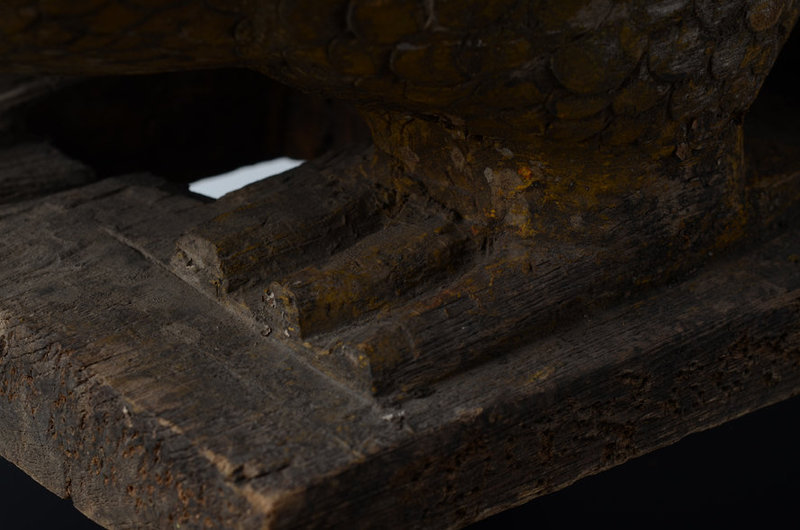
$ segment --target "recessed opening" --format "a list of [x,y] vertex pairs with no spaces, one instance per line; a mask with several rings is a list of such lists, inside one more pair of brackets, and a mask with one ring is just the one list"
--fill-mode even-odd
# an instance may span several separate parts
[[140,76],[116,76],[79,79],[24,110],[23,132],[47,140],[67,155],[93,168],[99,178],[139,172],[148,172],[176,182],[187,183],[226,173],[267,160],[287,158],[306,160],[345,146],[369,141],[369,131],[355,110],[349,104],[304,94],[250,70],[225,69]]

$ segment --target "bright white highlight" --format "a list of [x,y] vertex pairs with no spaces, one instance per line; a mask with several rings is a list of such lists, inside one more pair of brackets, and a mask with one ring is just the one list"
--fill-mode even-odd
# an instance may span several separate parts
[[249,184],[284,172],[299,166],[304,161],[283,157],[249,166],[245,166],[224,174],[205,178],[191,183],[189,187],[190,191],[215,199],[219,198],[227,193],[237,190]]

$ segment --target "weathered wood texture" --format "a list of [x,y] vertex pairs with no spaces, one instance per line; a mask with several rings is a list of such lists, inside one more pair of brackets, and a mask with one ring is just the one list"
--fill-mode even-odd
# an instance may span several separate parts
[[[180,277],[205,287],[262,332],[287,336],[314,366],[363,392],[394,398],[425,394],[436,382],[574,322],[578,316],[668,282],[701,265],[709,254],[723,252],[771,220],[780,195],[784,209],[800,197],[796,173],[783,182],[747,180],[742,120],[800,14],[800,4],[792,0],[734,0],[718,10],[707,2],[626,0],[523,3],[490,1],[480,15],[445,2],[334,0],[311,18],[309,0],[236,1],[223,6],[194,1],[132,6],[112,0],[43,4],[17,0],[7,5],[0,33],[0,54],[8,71],[144,72],[217,66],[247,66],[303,88],[354,100],[360,105],[375,140],[372,151],[304,167],[278,180],[245,189],[216,204],[217,215],[187,232],[170,267]],[[163,21],[173,19],[182,31],[169,31]]]
[[796,157],[784,168],[779,159],[791,151],[769,147],[747,166],[742,120],[800,13],[795,0],[676,1],[486,2],[482,11],[444,0],[334,1],[324,3],[294,0],[134,4],[112,0],[40,3],[15,0],[0,8],[0,68],[21,72],[137,73],[219,66],[246,66],[310,90],[354,100],[363,108],[375,148],[318,161],[209,205],[174,194],[149,176],[116,179],[1,209],[0,390],[2,394],[0,451],[98,520],[113,527],[179,524],[248,527],[457,526],[786,396],[800,389],[798,230],[791,228],[759,241],[752,235],[780,228],[800,198]]
[[94,180],[94,171],[82,164],[67,157],[49,145],[42,143],[24,143],[0,150],[0,203],[9,203],[31,198],[89,183]]
[[95,180],[95,170],[68,156],[52,145],[48,138],[33,134],[25,130],[21,117],[34,105],[75,82],[72,78],[37,76],[14,76],[2,75],[0,79],[0,203],[11,203],[40,196],[89,183]]
[[0,304],[0,452],[57,494],[71,496],[77,507],[102,524],[116,528],[174,525],[236,527],[438,527],[456,527],[566,485],[575,480],[800,391],[800,233],[795,227],[735,255],[709,260],[693,278],[629,299],[613,309],[580,314],[572,326],[431,386],[431,392],[398,402],[379,402],[336,383],[296,356],[289,343],[267,336],[247,318],[174,276],[169,265],[178,235],[210,215],[196,200],[172,195],[151,178],[113,179],[0,210],[2,266]]
[[[796,132],[769,130],[777,110],[794,116],[797,110],[777,97],[761,102],[744,127],[747,148],[735,171],[740,174],[736,201],[742,203],[733,221],[717,209],[726,205],[698,176],[688,188],[662,186],[663,195],[649,207],[625,211],[628,203],[608,207],[609,214],[595,218],[574,204],[570,211],[584,223],[606,227],[585,230],[579,243],[562,241],[545,230],[529,244],[514,238],[512,232],[486,233],[419,194],[402,194],[386,184],[370,150],[323,159],[232,193],[208,206],[209,220],[192,228],[177,242],[180,249],[172,263],[177,274],[248,318],[263,331],[295,340],[297,351],[321,370],[357,390],[395,398],[428,392],[430,384],[574,322],[575,318],[691,272],[711,255],[778,225],[800,201],[800,174],[796,169]],[[723,169],[706,176],[717,181],[729,178]]]
[[[625,202],[621,216],[652,210],[652,204],[679,187],[694,195],[694,178],[710,189],[694,201],[706,215],[685,219],[687,224],[710,223],[700,234],[719,234],[740,210],[741,175],[734,161],[740,156],[734,125],[751,104],[800,13],[795,0],[731,0],[722,7],[711,0],[654,2],[648,0],[576,1],[511,2],[504,0],[474,3],[410,0],[331,0],[321,5],[315,0],[230,1],[223,4],[194,0],[131,5],[117,0],[79,0],[41,4],[28,0],[13,0],[0,6],[0,69],[15,72],[63,72],[83,74],[140,73],[220,67],[248,67],[300,88],[355,102],[363,109],[386,168],[393,168],[395,188],[421,187],[437,202],[490,228],[499,225],[529,238],[543,232],[570,240],[584,233],[604,238],[609,227],[594,221]],[[586,222],[574,224],[576,207]]]

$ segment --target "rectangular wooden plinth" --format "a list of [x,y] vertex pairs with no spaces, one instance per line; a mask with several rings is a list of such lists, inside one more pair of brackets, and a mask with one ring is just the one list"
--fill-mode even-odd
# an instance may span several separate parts
[[397,403],[373,400],[320,374],[274,334],[267,336],[234,308],[223,306],[175,276],[168,265],[178,236],[205,219],[202,203],[161,190],[159,181],[145,177],[111,180],[0,210],[0,453],[59,495],[72,497],[77,507],[100,524],[116,528],[180,525],[240,528],[337,526],[347,528],[457,527],[567,485],[580,478],[797,393],[800,384],[800,229],[788,229],[773,239],[709,262],[689,279],[581,320],[579,324],[437,384],[431,394]]

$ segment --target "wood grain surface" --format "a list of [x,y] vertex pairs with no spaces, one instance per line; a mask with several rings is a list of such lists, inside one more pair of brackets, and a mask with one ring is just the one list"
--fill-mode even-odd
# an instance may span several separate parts
[[0,381],[1,454],[103,525],[116,528],[176,524],[249,527],[386,526],[459,526],[564,486],[577,479],[796,393],[799,387],[800,235],[793,229],[731,256],[709,261],[696,275],[605,311],[580,316],[573,326],[436,384],[430,393],[395,403],[373,400],[326,377],[293,353],[289,344],[262,332],[239,313],[174,276],[169,265],[177,235],[206,216],[202,203],[170,193],[156,178],[134,177],[106,181],[39,200],[4,207],[0,216],[3,252]]
[[[796,0],[674,1],[468,2],[410,0],[178,2],[83,0],[71,3],[15,0],[0,7],[0,69],[23,74],[0,81],[0,454],[107,527],[322,528],[459,527],[800,392],[800,248],[797,134],[776,126],[786,105],[749,130],[743,119],[800,13]],[[67,157],[45,137],[29,138],[18,129],[17,111],[74,79],[25,77],[26,73],[137,74],[213,67],[248,67],[295,86],[357,102],[372,132],[374,146],[332,154],[209,204],[146,171],[95,181],[92,166]],[[117,94],[113,79],[99,99]]]

